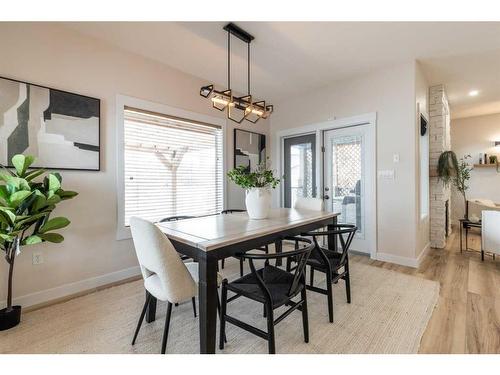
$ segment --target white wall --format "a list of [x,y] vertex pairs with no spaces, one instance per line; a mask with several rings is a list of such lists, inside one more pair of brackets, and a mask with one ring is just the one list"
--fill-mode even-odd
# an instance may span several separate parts
[[[16,262],[14,292],[17,297],[55,288],[50,294],[52,298],[70,290],[75,292],[82,287],[91,287],[110,278],[101,276],[115,273],[111,279],[130,274],[122,271],[137,265],[131,240],[116,241],[117,212],[116,185],[115,101],[117,93],[213,116],[220,116],[198,93],[201,85],[207,82],[164,65],[120,49],[52,23],[0,23],[0,75],[95,97],[101,99],[101,172],[63,171],[64,189],[79,191],[80,195],[74,200],[62,203],[56,212],[69,218],[73,223],[61,233],[67,238],[62,244],[45,244],[26,247]],[[233,133],[234,125],[229,121],[227,125],[226,159],[227,167],[232,168]],[[6,297],[6,262],[0,262],[0,302]],[[34,250],[44,252],[45,264],[32,266],[31,256]],[[253,131],[268,134],[268,122],[262,121],[252,127]],[[42,293],[35,298],[21,300],[27,303],[34,300],[39,302],[49,295]]]
[[[420,212],[420,175],[420,146],[419,142],[421,138],[420,133],[420,116],[418,112],[419,111],[425,115],[428,120],[429,120],[428,98],[429,92],[429,85],[420,64],[416,61],[415,68],[415,101],[416,105],[415,136],[416,142],[415,147],[417,152],[416,163],[416,202],[417,202],[416,219],[418,226],[417,231],[416,256],[419,257],[423,250],[427,248],[430,242],[430,229],[429,225],[431,216],[421,217]],[[428,168],[424,173],[428,174]],[[429,126],[431,121],[427,121]],[[429,136],[429,127],[427,137]]]
[[[497,155],[500,161],[500,147],[493,147],[493,141],[500,141],[500,114],[493,114],[481,116],[456,119],[452,119],[451,124],[451,132],[452,150],[456,153],[458,158],[468,154],[472,155],[472,163],[478,163],[479,159],[479,154]],[[471,173],[470,188],[467,192],[467,198],[482,198],[500,202],[500,173],[497,173],[495,168],[476,168]],[[454,191],[452,197],[452,217],[455,222],[464,215],[464,207],[463,198]]]
[[[411,264],[415,263],[416,253],[417,224],[416,177],[416,138],[415,103],[416,99],[415,82],[415,62],[409,62],[380,71],[350,79],[337,82],[322,89],[304,93],[299,96],[283,100],[275,103],[275,111],[271,120],[272,144],[274,148],[276,135],[278,131],[326,121],[334,117],[339,118],[373,112],[377,112],[377,170],[395,169],[395,180],[377,180],[377,229],[379,257],[396,262]],[[400,163],[393,163],[393,154],[400,154]]]

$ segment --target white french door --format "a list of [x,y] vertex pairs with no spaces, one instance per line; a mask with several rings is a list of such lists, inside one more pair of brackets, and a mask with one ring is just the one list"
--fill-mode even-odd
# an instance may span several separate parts
[[341,128],[323,131],[324,158],[323,163],[324,170],[323,183],[325,206],[328,210],[339,213],[338,222],[357,225],[358,230],[351,246],[352,250],[370,254],[375,246],[373,242],[374,223],[371,219],[375,209],[373,199],[375,179],[374,163],[370,162],[375,158],[373,135],[369,124]]

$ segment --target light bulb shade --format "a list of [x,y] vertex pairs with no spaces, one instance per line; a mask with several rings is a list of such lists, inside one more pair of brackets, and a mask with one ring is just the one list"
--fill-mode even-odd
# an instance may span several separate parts
[[266,108],[265,101],[256,101],[258,102],[254,102],[249,106],[247,107],[245,117],[246,120],[252,123],[257,123],[258,120],[265,114],[266,110]]
[[274,110],[274,106],[272,105],[268,105],[264,108],[266,108],[264,115],[263,114],[262,118],[267,119],[272,114]]
[[214,89],[214,85],[212,84],[213,85],[209,85],[201,87],[200,92],[200,96],[205,97],[203,98],[208,98],[212,93]]
[[228,118],[233,121],[239,124],[245,119],[245,115],[247,111],[247,108],[251,107],[251,96],[246,96],[233,98],[232,105],[228,107]]
[[222,91],[213,90],[212,96],[211,99],[213,107],[220,111],[224,111],[227,107],[231,105],[232,101],[232,94],[231,90],[227,90],[220,92]]

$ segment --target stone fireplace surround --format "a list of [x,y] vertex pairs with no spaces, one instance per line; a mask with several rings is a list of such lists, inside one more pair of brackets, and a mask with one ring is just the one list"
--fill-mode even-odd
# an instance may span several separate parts
[[446,186],[437,178],[437,168],[439,156],[444,151],[451,150],[450,127],[450,116],[449,107],[444,85],[436,85],[429,88],[429,140],[430,162],[430,237],[431,247],[438,248],[445,248],[448,236],[451,232],[451,220],[449,220],[451,209],[451,188]]

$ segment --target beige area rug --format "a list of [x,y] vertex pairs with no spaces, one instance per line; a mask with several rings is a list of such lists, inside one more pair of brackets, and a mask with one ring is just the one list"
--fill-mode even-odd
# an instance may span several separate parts
[[[344,282],[334,285],[335,301],[334,324],[328,322],[326,296],[308,291],[310,343],[304,343],[300,311],[294,312],[276,326],[276,345],[278,353],[417,353],[420,341],[438,299],[439,283],[359,263],[351,262],[352,304],[346,303]],[[150,324],[144,323],[135,346],[130,345],[136,323],[144,301],[143,281],[137,281],[108,289],[25,314],[21,325],[9,331],[0,332],[0,353],[159,353],[164,323],[166,304],[159,302],[156,321]],[[198,321],[193,317],[191,302],[173,308],[167,353],[195,353],[199,352]],[[227,343],[222,353],[267,353],[267,342],[234,326],[227,324]],[[262,314],[262,305],[241,297],[228,305],[228,313],[265,330],[266,324]],[[235,275],[238,271],[237,261],[230,259],[226,264],[225,275]],[[316,283],[324,287],[324,279],[317,274]]]

